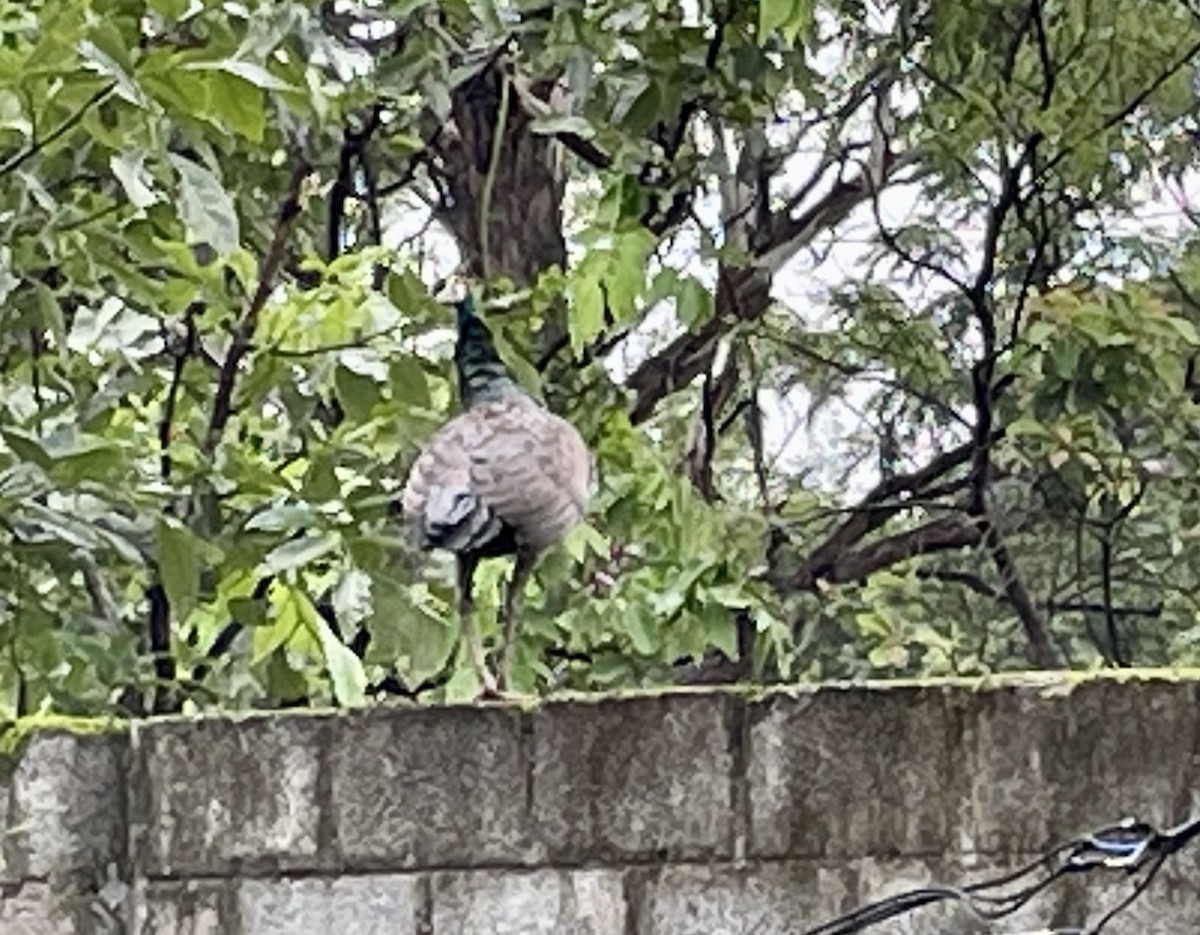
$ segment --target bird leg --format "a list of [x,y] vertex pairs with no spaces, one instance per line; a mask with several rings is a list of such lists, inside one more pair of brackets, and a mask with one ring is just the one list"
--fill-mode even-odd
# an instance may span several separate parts
[[472,665],[482,686],[481,693],[482,697],[494,697],[498,694],[496,681],[488,668],[481,636],[474,622],[473,577],[477,563],[476,559],[459,555],[457,559],[458,610],[463,638],[466,642]]
[[536,563],[536,553],[524,548],[518,548],[512,575],[506,589],[501,614],[501,620],[503,627],[503,642],[501,663],[498,676],[500,690],[504,692],[509,686],[513,656],[515,649],[517,626],[524,590]]

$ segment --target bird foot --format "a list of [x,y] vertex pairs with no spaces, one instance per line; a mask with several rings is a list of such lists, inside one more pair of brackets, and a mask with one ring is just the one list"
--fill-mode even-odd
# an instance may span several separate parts
[[493,685],[484,685],[480,690],[476,698],[477,701],[487,701],[500,702],[512,699],[512,694]]

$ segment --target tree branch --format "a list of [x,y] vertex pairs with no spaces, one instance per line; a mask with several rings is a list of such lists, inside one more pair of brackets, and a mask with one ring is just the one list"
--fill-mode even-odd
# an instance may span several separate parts
[[[771,276],[805,246],[843,221],[856,207],[872,198],[874,188],[867,172],[862,172],[854,180],[839,182],[814,205],[795,218],[784,208],[771,216],[764,231],[755,231],[760,241],[750,264],[740,267],[723,266],[719,271],[714,315],[697,329],[678,336],[662,350],[641,363],[626,380],[626,386],[636,394],[630,418],[635,424],[648,419],[664,398],[685,387],[710,368],[719,340],[739,323],[759,319],[770,306]],[[889,174],[912,159],[891,159],[882,168]]]
[[[827,567],[821,579],[834,583],[846,583],[865,579],[875,572],[922,555],[976,546],[982,541],[982,534],[977,525],[955,517],[944,517],[915,528],[889,536],[837,557]],[[815,585],[815,579],[806,589],[811,590]]]
[[183,321],[184,335],[169,335],[167,347],[173,358],[172,377],[159,426],[160,460],[160,474],[164,480],[169,479],[172,468],[170,447],[173,424],[183,376],[187,361],[196,352],[197,338],[195,315],[199,307],[198,303],[194,303],[186,310]]
[[23,150],[15,154],[0,165],[0,177],[10,174],[79,124],[90,109],[102,102],[112,93],[116,86],[115,80],[103,86],[87,99],[79,108],[64,119],[62,123],[40,140],[35,139]]
[[310,170],[307,160],[297,155],[286,196],[280,207],[273,239],[260,265],[259,280],[256,290],[242,317],[235,327],[233,340],[221,369],[212,414],[202,449],[209,455],[215,450],[233,412],[233,397],[239,365],[251,348],[259,316],[274,289],[279,268],[284,258],[286,244],[295,220],[300,212],[300,189]]
[[1034,666],[1045,669],[1059,668],[1059,658],[1042,617],[1020,578],[1015,562],[995,524],[986,520],[985,545],[992,557],[1003,584],[1004,591],[1024,629],[1027,642],[1027,656]]
[[[849,553],[852,547],[870,533],[882,527],[890,518],[911,506],[910,502],[894,500],[902,495],[916,495],[951,471],[968,463],[974,452],[973,440],[943,453],[917,471],[894,475],[882,481],[851,509],[851,515],[822,540],[802,561],[797,570],[782,577],[776,570],[770,573],[774,587],[783,593],[812,590],[818,580],[831,578],[837,565]],[[993,443],[1003,436],[1003,430],[998,430],[992,439]],[[777,563],[771,560],[772,569],[777,569]],[[978,535],[980,530],[971,527]]]

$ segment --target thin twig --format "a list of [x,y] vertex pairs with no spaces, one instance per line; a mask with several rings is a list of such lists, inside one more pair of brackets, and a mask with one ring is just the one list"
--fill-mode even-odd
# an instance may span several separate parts
[[483,279],[486,284],[491,281],[490,224],[492,200],[496,176],[506,132],[511,89],[511,80],[507,72],[501,68],[501,84],[499,108],[495,124],[488,170],[482,188],[480,203],[480,243]]
[[235,329],[233,341],[221,369],[213,410],[202,450],[209,454],[214,451],[233,412],[233,397],[238,369],[242,360],[250,350],[259,315],[273,291],[279,268],[283,260],[287,241],[296,218],[300,212],[300,189],[310,170],[307,160],[298,155],[286,195],[281,205],[273,239],[261,263],[257,288],[244,314]]
[[116,81],[110,82],[90,96],[82,105],[46,136],[40,140],[35,139],[23,150],[10,158],[0,166],[0,177],[12,173],[30,159],[63,136],[78,124],[90,109],[103,101],[112,93],[116,86]]
[[170,477],[172,466],[170,451],[172,429],[184,372],[187,360],[194,353],[197,337],[194,317],[198,306],[194,304],[187,309],[183,321],[185,332],[182,348],[172,349],[174,358],[172,376],[159,427],[160,457],[160,476],[165,480]]

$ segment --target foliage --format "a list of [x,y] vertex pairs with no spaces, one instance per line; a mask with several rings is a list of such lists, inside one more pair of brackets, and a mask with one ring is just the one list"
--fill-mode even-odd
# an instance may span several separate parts
[[[409,551],[389,507],[417,447],[455,406],[448,313],[429,298],[428,284],[460,259],[487,282],[497,341],[524,383],[581,426],[598,458],[598,490],[589,522],[543,562],[528,595],[516,678],[524,689],[597,688],[678,680],[981,672],[1021,666],[1194,663],[1200,626],[1198,381],[1200,262],[1187,193],[1195,190],[1197,14],[1182,3],[905,2],[882,9],[859,0],[566,2],[216,3],[209,0],[0,3],[0,712],[84,712],[366,701],[384,692],[460,698],[475,689],[456,651],[451,568]],[[490,635],[505,566],[491,562],[479,574],[481,616]],[[1176,208],[1169,227],[1145,216],[1163,202]]]

